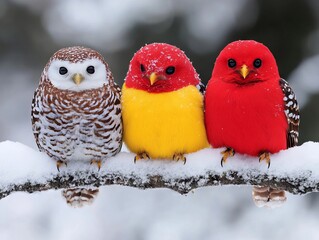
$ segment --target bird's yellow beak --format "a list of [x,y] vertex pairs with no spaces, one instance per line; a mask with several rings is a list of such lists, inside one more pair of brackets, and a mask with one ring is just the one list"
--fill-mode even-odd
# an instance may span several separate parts
[[81,83],[84,79],[83,75],[82,75],[78,73],[77,73],[73,75],[72,78],[72,79],[76,85],[80,85]]
[[152,72],[149,78],[150,80],[150,84],[152,85],[158,80],[158,76],[154,71],[153,74]]
[[247,66],[248,65],[243,64],[245,65],[242,65],[241,70],[240,68],[239,72],[245,80],[246,76],[247,77],[250,72]]

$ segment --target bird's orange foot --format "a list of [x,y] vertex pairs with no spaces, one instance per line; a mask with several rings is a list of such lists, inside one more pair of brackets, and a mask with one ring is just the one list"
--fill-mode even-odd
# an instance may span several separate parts
[[145,152],[140,152],[142,153],[139,153],[135,156],[134,161],[135,164],[136,162],[136,161],[144,159],[150,159],[149,155]]
[[181,153],[175,153],[173,156],[173,160],[178,161],[183,161],[184,164],[186,164],[186,157]]
[[234,149],[228,147],[223,151],[221,152],[222,156],[221,160],[221,164],[222,168],[225,162],[226,164],[226,160],[228,159],[228,157],[234,156],[235,152]]
[[271,163],[270,157],[270,153],[268,152],[264,152],[260,154],[259,157],[259,162],[263,161],[267,161],[266,162],[268,165],[268,169],[270,166],[270,161]]
[[90,164],[93,165],[91,164],[96,164],[98,168],[98,170],[99,172],[102,164],[102,161],[100,160],[91,160]]
[[64,165],[67,167],[67,163],[60,160],[59,159],[56,163],[57,170],[60,172],[60,168],[63,164]]

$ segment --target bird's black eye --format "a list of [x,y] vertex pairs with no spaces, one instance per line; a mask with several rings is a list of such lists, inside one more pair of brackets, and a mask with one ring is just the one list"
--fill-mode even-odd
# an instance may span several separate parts
[[86,70],[88,72],[86,73],[92,74],[96,71],[95,70],[94,66],[88,66]]
[[141,64],[140,67],[141,71],[143,72],[147,71],[146,70],[143,64]]
[[174,73],[175,71],[175,67],[171,66],[170,66],[166,68],[166,74],[170,75]]
[[254,60],[253,64],[255,68],[257,68],[261,67],[262,63],[261,59],[258,58]]
[[230,68],[234,68],[236,65],[236,61],[233,59],[229,59],[228,61],[228,65]]
[[64,75],[68,72],[67,68],[63,67],[60,67],[59,69],[59,73],[62,75]]

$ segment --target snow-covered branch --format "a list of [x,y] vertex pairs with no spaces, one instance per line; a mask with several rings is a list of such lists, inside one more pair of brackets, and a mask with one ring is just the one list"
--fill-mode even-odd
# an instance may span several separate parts
[[164,160],[142,160],[134,164],[134,154],[122,152],[115,157],[111,158],[104,162],[99,172],[96,166],[79,162],[69,163],[67,167],[62,167],[58,173],[54,160],[49,159],[46,155],[21,144],[7,141],[0,143],[0,198],[6,197],[13,192],[19,191],[32,192],[66,188],[78,186],[100,186],[116,184],[140,188],[168,188],[183,194],[200,187],[223,185],[253,185],[272,186],[296,194],[304,194],[319,191],[319,143],[308,142],[300,146],[272,155],[270,168],[264,163],[259,163],[257,158],[237,154],[228,160],[224,167],[220,166],[220,149],[204,149],[196,153],[187,155],[187,163]]

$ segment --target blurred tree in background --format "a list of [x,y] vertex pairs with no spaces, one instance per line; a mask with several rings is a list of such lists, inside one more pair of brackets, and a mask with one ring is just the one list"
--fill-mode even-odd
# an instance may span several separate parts
[[[317,31],[318,21],[315,14],[318,7],[315,0],[265,1],[240,0],[216,1],[203,0],[199,1],[155,1],[151,5],[142,0],[138,9],[128,6],[126,10],[113,12],[112,8],[117,9],[126,3],[135,6],[131,0],[116,4],[103,4],[98,1],[99,7],[91,9],[87,8],[87,1],[64,1],[16,0],[6,0],[0,3],[0,70],[4,71],[13,66],[22,66],[32,72],[32,85],[36,86],[40,73],[50,56],[58,49],[67,46],[80,44],[94,48],[101,52],[109,62],[118,83],[122,84],[127,71],[128,64],[135,51],[145,44],[153,42],[166,42],[176,45],[185,51],[200,74],[202,81],[206,83],[210,77],[214,61],[220,51],[227,43],[239,39],[254,39],[267,45],[275,55],[280,69],[281,76],[289,80],[289,75],[303,60],[316,54],[318,47],[309,45],[309,38]],[[315,109],[319,98],[315,95],[310,102],[302,109],[301,142],[311,139],[319,140],[319,113]],[[118,14],[115,21],[108,24],[108,19],[104,18],[105,14]],[[80,30],[76,27],[76,16],[84,22],[83,27],[79,21]],[[91,18],[90,14],[97,14],[95,22],[86,20]],[[7,78],[1,80],[9,85],[11,81]],[[131,22],[129,26],[123,27],[125,21]],[[138,17],[148,12],[152,12],[143,18]],[[118,46],[115,42],[125,42]],[[104,36],[114,35],[113,39]],[[99,12],[94,12],[97,8],[101,8]],[[85,2],[83,8],[78,6]],[[156,8],[155,14],[152,8]]]
[[[31,130],[30,115],[31,100],[43,68],[52,54],[60,48],[75,45],[83,45],[98,50],[110,65],[116,81],[120,86],[123,82],[128,68],[129,62],[135,52],[146,43],[165,42],[176,45],[185,51],[199,73],[204,84],[210,78],[215,59],[222,48],[229,42],[240,39],[254,39],[267,45],[274,54],[277,60],[281,76],[289,81],[295,91],[301,106],[301,136],[300,143],[311,140],[319,142],[319,66],[319,0],[291,0],[287,1],[269,0],[120,0],[1,0],[0,5],[0,141],[9,140],[18,141],[36,148]],[[135,213],[133,220],[125,223],[126,227],[137,228],[134,235],[129,232],[122,231],[122,227],[112,227],[111,232],[124,237],[121,239],[152,239],[144,236],[156,238],[156,233],[163,233],[162,225],[167,222],[165,231],[170,232],[172,223],[179,223],[181,235],[186,228],[180,226],[189,219],[197,216],[198,221],[191,219],[190,229],[201,232],[201,239],[232,223],[232,229],[242,229],[245,218],[258,220],[249,222],[245,239],[257,239],[251,237],[251,228],[259,229],[265,238],[278,239],[282,235],[270,236],[271,231],[260,222],[275,217],[281,221],[279,230],[283,231],[283,224],[290,231],[292,226],[279,218],[283,216],[274,212],[267,215],[260,215],[250,208],[252,204],[248,199],[248,191],[242,194],[243,189],[217,189],[213,191],[200,191],[198,195],[190,196],[186,202],[166,191],[156,191],[144,193],[150,200],[144,204],[139,197],[141,192],[125,189],[122,193],[119,189],[108,188],[107,193],[114,191],[104,199],[115,204],[107,210],[114,215],[105,217],[100,214],[107,208],[103,205],[96,207],[96,213],[86,212],[97,223],[101,218],[111,226],[114,219],[121,224],[128,214]],[[66,216],[65,209],[53,200],[44,197],[45,201],[29,199],[29,209],[22,209],[27,200],[24,196],[14,198],[17,204],[13,205],[2,200],[0,207],[2,213],[6,208],[13,215],[0,217],[8,225],[0,225],[0,239],[6,239],[1,235],[4,231],[9,232],[12,240],[12,232],[19,232],[11,228],[16,215],[29,210],[35,211],[17,224],[32,224],[19,226],[25,230],[34,223],[41,222],[29,232],[32,240],[35,232],[41,237],[51,231],[51,239],[60,239],[58,234],[62,227],[64,239],[74,234],[66,223],[59,225],[61,219],[80,222],[81,217],[70,214]],[[308,212],[306,204],[301,201],[290,208],[299,210],[298,215],[304,216],[302,222],[313,218],[313,226],[317,226],[317,216]],[[290,219],[295,219],[295,213],[286,208],[282,210]],[[84,233],[99,237],[104,228],[100,227],[97,231]],[[313,194],[303,199],[311,199],[312,206],[316,204],[317,195]],[[188,217],[183,206],[188,207],[193,214]],[[133,198],[134,208],[127,199],[127,195]],[[216,225],[214,230],[207,224],[212,221]],[[231,236],[232,231],[225,231],[226,237]],[[171,215],[172,209],[180,216]],[[147,213],[152,217],[152,221],[147,220]],[[168,222],[166,216],[171,216],[173,220]],[[142,220],[146,219],[138,225],[136,219]],[[207,223],[203,228],[201,219]],[[214,197],[213,204],[208,196]],[[51,209],[47,209],[47,204],[51,204]],[[147,230],[143,225],[152,227]],[[311,228],[311,223],[304,226]]]
[[[197,1],[154,1],[150,3],[142,1],[134,8],[134,2],[129,0],[116,4],[112,1],[96,2],[98,6],[91,9],[92,4],[87,1],[72,1],[7,0],[0,2],[0,71],[6,71],[14,66],[31,72],[28,78],[32,81],[32,89],[37,83],[42,69],[51,55],[60,48],[72,45],[85,45],[96,49],[102,53],[110,64],[117,82],[121,85],[126,75],[128,64],[135,51],[145,44],[153,42],[165,42],[173,44],[183,49],[187,54],[200,74],[202,81],[206,83],[210,77],[214,62],[219,52],[227,43],[239,39],[253,39],[262,42],[270,48],[276,57],[282,77],[289,79],[290,74],[306,59],[318,53],[318,19],[316,12],[319,8],[315,0],[267,1],[240,0],[214,1],[205,0]],[[316,110],[316,105],[319,97],[315,94],[302,110],[301,135],[301,143],[309,139],[319,140],[319,114]],[[12,83],[9,78],[2,79],[9,87]],[[129,5],[121,11],[115,11],[125,4]],[[92,15],[96,14],[96,19],[92,21]],[[299,86],[304,79],[298,79]],[[296,89],[297,96],[302,94]],[[107,14],[112,15],[108,18],[104,18]]]

